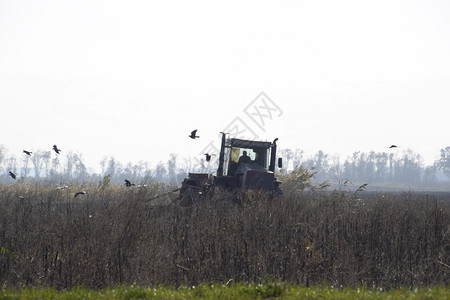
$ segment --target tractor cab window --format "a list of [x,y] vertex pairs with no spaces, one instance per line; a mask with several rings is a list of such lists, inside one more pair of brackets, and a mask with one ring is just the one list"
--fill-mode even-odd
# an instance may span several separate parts
[[231,151],[231,161],[232,161],[236,163],[244,162],[249,163],[254,162],[257,158],[258,154],[251,149],[241,148],[232,148]]
[[228,166],[228,175],[234,176],[230,174],[235,174],[237,168],[240,162],[241,163],[256,164],[268,170],[269,165],[270,155],[270,149],[262,148],[244,148],[232,147],[230,153],[230,158]]
[[270,164],[272,145],[270,142],[264,142],[244,140],[232,138],[225,141],[223,149],[223,175],[228,176],[235,176],[236,172],[240,166],[242,166],[244,162],[248,165],[247,168],[254,170],[258,170],[262,171],[264,169],[268,171]]
[[267,169],[269,168],[270,160],[270,147],[269,149],[265,148],[255,148],[254,151],[256,155],[256,159],[253,161],[257,164]]

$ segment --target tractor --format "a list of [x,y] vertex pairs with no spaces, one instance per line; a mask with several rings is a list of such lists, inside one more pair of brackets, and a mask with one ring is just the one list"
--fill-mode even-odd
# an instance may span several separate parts
[[187,178],[185,178],[180,189],[180,205],[185,206],[190,205],[202,196],[212,191],[216,188],[220,188],[239,195],[246,192],[253,191],[259,191],[273,196],[283,194],[280,185],[282,183],[275,178],[275,165],[282,169],[282,158],[276,159],[277,143],[278,138],[272,142],[256,141],[233,138],[228,138],[226,133],[222,133],[218,167],[216,175],[205,173],[189,173]]

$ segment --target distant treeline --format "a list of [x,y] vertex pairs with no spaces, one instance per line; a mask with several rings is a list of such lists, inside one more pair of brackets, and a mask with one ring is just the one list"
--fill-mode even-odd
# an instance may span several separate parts
[[[189,172],[207,172],[214,173],[217,168],[217,159],[206,162],[203,158],[199,159],[190,157],[186,158],[180,158],[175,154],[171,154],[166,162],[160,162],[154,167],[145,161],[123,164],[113,157],[106,157],[99,162],[100,172],[90,172],[90,167],[86,166],[82,154],[68,151],[65,155],[57,155],[49,151],[38,150],[30,155],[18,155],[10,154],[6,148],[0,145],[0,182],[11,183],[15,180],[40,180],[60,183],[69,182],[98,182],[106,176],[114,184],[124,183],[125,178],[136,183],[163,182],[175,186],[179,185]],[[355,182],[405,184],[433,185],[441,181],[448,181],[450,177],[450,146],[440,150],[440,158],[431,165],[425,165],[421,155],[408,149],[400,153],[374,152],[355,152],[342,162],[342,158],[319,151],[312,156],[307,156],[302,149],[283,149],[279,151],[278,156],[283,158],[283,168],[278,170],[283,175],[298,167],[314,170],[316,180],[335,182],[343,180],[350,180]],[[9,172],[16,174],[16,179],[12,178]]]
[[332,181],[347,180],[351,180],[357,182],[380,183],[417,184],[427,185],[428,184],[434,184],[439,181],[448,181],[450,177],[450,146],[440,151],[441,157],[431,165],[425,165],[423,161],[423,157],[409,149],[400,154],[383,152],[355,152],[342,162],[340,157],[332,156],[319,150],[313,157],[305,157],[304,151],[300,149],[293,150],[289,149],[280,150],[280,154],[283,158],[285,164],[288,168],[295,168],[299,166],[309,169],[314,169],[316,176],[319,180],[328,180]]

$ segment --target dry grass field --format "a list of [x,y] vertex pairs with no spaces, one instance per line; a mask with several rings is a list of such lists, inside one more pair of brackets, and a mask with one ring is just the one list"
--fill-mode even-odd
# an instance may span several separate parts
[[[378,288],[448,286],[450,275],[450,193],[375,193],[340,191],[331,192],[315,191],[297,194],[291,193],[273,199],[252,193],[237,200],[225,192],[197,201],[192,207],[182,208],[173,204],[169,198],[149,200],[162,191],[158,186],[135,187],[86,185],[59,189],[41,184],[16,183],[11,185],[0,185],[0,286],[14,288],[26,286],[64,288],[82,287],[97,289],[120,285],[154,285],[191,286],[206,282],[256,282],[279,281],[306,286],[327,285],[349,287],[365,286]],[[74,192],[85,190],[87,194],[74,197]]]

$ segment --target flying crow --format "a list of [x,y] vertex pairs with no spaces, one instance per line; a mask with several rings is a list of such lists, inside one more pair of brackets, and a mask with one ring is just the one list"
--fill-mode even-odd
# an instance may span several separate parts
[[397,148],[399,146],[394,145],[390,145],[392,146],[388,147],[389,149],[392,148]]
[[82,191],[75,193],[74,198],[78,196],[79,195],[84,195],[87,193],[85,191]]
[[60,153],[61,150],[57,148],[57,145],[53,145],[53,149],[57,154],[61,154]]
[[130,182],[128,179],[125,179],[125,186],[129,187],[134,186],[135,186],[135,184]]
[[23,154],[24,153],[29,156],[31,156],[32,152],[25,150],[23,150]]
[[207,163],[208,162],[212,159],[210,158],[216,154],[211,154],[205,153],[206,159]]
[[14,179],[16,179],[16,176],[13,172],[9,171],[9,175]]
[[194,130],[193,130],[189,136],[190,138],[195,139],[200,137],[198,136],[196,136],[197,130],[198,129]]

